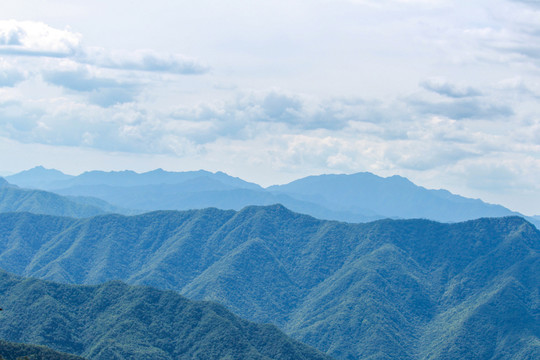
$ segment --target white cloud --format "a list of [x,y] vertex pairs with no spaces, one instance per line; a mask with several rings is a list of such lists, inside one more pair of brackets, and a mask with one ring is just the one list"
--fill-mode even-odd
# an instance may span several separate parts
[[116,104],[134,101],[135,97],[139,92],[139,85],[135,83],[117,80],[113,78],[104,77],[91,73],[86,66],[79,66],[68,70],[58,70],[44,71],[42,77],[47,83],[58,86],[77,92],[87,94],[90,102],[104,107],[108,107]]
[[0,54],[13,55],[43,56],[50,57],[67,57],[72,56],[80,50],[82,36],[69,30],[58,30],[40,22],[24,21],[9,20],[5,21],[0,21]]
[[[17,104],[0,107],[0,115],[12,120],[2,126],[4,133],[22,141],[33,141],[49,144],[90,146],[105,150],[116,150],[146,153],[175,153],[180,147],[184,153],[187,146],[201,148],[222,139],[245,141],[267,136],[288,137],[293,142],[288,145],[296,155],[288,158],[302,159],[304,155],[311,159],[320,158],[320,162],[336,165],[342,163],[339,159],[352,158],[366,154],[354,150],[360,141],[379,156],[371,159],[376,163],[386,162],[388,166],[423,169],[482,154],[492,148],[490,130],[498,136],[497,141],[510,140],[506,118],[513,116],[513,112],[502,105],[495,105],[485,101],[454,99],[446,102],[411,99],[382,102],[372,102],[359,99],[319,99],[298,94],[281,92],[277,90],[240,94],[226,101],[202,102],[197,105],[158,109],[149,104],[138,103],[133,92],[137,87],[93,74],[83,67],[74,70],[45,73],[44,80],[56,86],[65,87],[74,93],[74,97],[58,97],[45,101],[19,98]],[[322,149],[328,149],[328,156],[307,146],[303,139],[308,139]],[[537,133],[534,122],[527,133],[531,135]],[[88,105],[78,95],[90,97]],[[339,153],[344,146],[349,148],[346,153]],[[111,101],[105,105],[99,101]],[[486,122],[492,123],[485,129]]]
[[106,68],[126,70],[151,71],[171,73],[175,74],[194,75],[208,73],[209,67],[194,59],[179,54],[161,53],[151,50],[139,50],[132,52],[116,50],[112,51],[101,48],[88,48],[84,53],[79,55],[76,59],[82,62]]
[[[270,170],[289,176],[308,173],[370,171],[383,175],[401,174],[426,185],[425,177],[435,173],[449,173],[453,175],[438,182],[455,191],[455,181],[466,182],[469,190],[481,187],[483,178],[491,179],[484,188],[495,189],[510,181],[514,190],[521,186],[532,191],[537,188],[531,176],[539,171],[540,163],[531,154],[540,154],[540,121],[536,118],[512,131],[513,125],[503,120],[456,119],[425,114],[414,110],[395,118],[391,116],[377,121],[363,121],[353,117],[357,107],[370,106],[369,112],[385,114],[376,107],[403,109],[399,99],[392,104],[372,103],[359,100],[331,99],[319,101],[290,93],[285,95],[273,89],[265,93],[249,94],[226,101],[218,101],[177,108],[173,111],[158,110],[135,103],[120,104],[104,108],[64,98],[57,98],[47,102],[6,102],[0,105],[0,117],[4,120],[0,127],[0,135],[20,142],[90,148],[102,151],[165,156],[181,159],[190,158],[199,160],[202,168],[207,164],[214,164],[216,170],[238,169],[238,163],[244,164],[244,169],[261,168],[266,176]],[[324,113],[348,119],[338,127],[321,127],[305,126],[318,111],[329,107],[335,110]],[[282,116],[291,107],[295,107],[298,123]],[[265,110],[267,95],[271,93],[270,110]],[[82,93],[95,87],[82,83]],[[491,178],[504,175],[500,181]],[[497,164],[495,158],[505,159]]]
[[62,30],[56,29],[42,22],[8,20],[0,22],[0,55],[9,56],[30,56],[54,58],[69,58],[77,62],[112,69],[170,73],[187,75],[202,74],[208,72],[209,68],[196,60],[179,54],[158,52],[151,50],[123,51],[92,47],[85,47],[82,42],[82,35],[74,32],[69,29]]

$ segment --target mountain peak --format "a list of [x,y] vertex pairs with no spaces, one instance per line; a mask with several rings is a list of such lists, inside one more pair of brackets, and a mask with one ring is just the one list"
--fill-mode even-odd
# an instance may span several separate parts
[[36,175],[41,174],[60,174],[65,175],[64,173],[56,169],[50,169],[46,168],[41,165],[39,165],[30,169],[20,172],[19,174],[23,173]]
[[247,214],[259,216],[277,216],[281,218],[288,218],[296,216],[305,216],[309,217],[309,215],[305,215],[296,213],[287,208],[279,203],[269,205],[253,205],[247,206],[242,209],[237,213],[242,214]]
[[66,180],[73,177],[55,169],[48,169],[40,165],[27,170],[25,170],[20,172],[6,177],[6,178],[11,184],[15,184],[21,187],[26,188],[47,188],[53,183]]
[[146,173],[159,174],[167,172],[163,169],[161,168],[157,168],[153,170],[152,170]]

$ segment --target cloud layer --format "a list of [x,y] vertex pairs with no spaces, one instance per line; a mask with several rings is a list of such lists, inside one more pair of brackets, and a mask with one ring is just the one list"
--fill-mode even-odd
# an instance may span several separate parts
[[[313,173],[370,171],[383,175],[401,174],[429,187],[445,187],[468,196],[482,197],[527,212],[540,212],[540,208],[529,203],[540,203],[540,47],[540,9],[531,1],[483,1],[458,5],[449,1],[294,1],[286,3],[277,0],[259,7],[234,0],[224,7],[207,0],[182,12],[175,4],[155,18],[149,5],[126,9],[123,38],[110,29],[122,30],[115,15],[103,13],[103,33],[115,40],[99,42],[91,26],[73,29],[49,26],[46,21],[0,21],[0,138],[21,149],[69,149],[111,159],[144,158],[150,170],[153,159],[161,159],[159,166],[179,170],[180,164],[231,172],[266,185]],[[108,168],[122,168],[127,165],[121,160]],[[182,55],[187,49],[202,60]],[[125,42],[125,51],[110,45]],[[139,24],[147,20],[156,27]]]

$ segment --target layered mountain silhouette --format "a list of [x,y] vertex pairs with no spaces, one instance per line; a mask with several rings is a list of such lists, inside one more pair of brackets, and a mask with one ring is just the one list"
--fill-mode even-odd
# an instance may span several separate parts
[[46,347],[27,344],[16,343],[0,340],[0,359],[5,360],[24,360],[28,359],[33,360],[85,360],[84,358],[77,356],[58,352]]
[[88,217],[100,214],[121,212],[126,213],[132,212],[111,205],[101,199],[89,197],[75,196],[71,197],[61,196],[55,193],[40,190],[22,189],[15,185],[10,184],[4,179],[0,177],[0,212],[31,212],[39,214],[43,214],[76,217]]
[[[330,357],[289,338],[274,326],[256,324],[243,320],[229,312],[222,306],[214,303],[190,301],[174,292],[144,287],[132,287],[117,281],[95,286],[78,286],[57,284],[39,280],[22,278],[0,271],[0,301],[5,307],[0,323],[0,337],[45,345],[55,349],[80,355],[90,359],[100,360],[141,359],[169,360],[186,359],[215,360],[220,359],[255,360],[326,360]],[[65,355],[54,359],[79,359]],[[0,341],[0,354],[5,344]]]
[[[169,172],[159,169],[141,174],[130,171],[111,172],[93,171],[76,176],[65,175],[58,171],[38,167],[5,178],[10,182],[20,186],[52,191],[62,195],[95,197],[116,206],[121,213],[128,213],[127,209],[131,209],[131,213],[158,210],[184,210],[211,207],[238,210],[250,205],[270,205],[279,203],[294,211],[311,215],[318,218],[351,222],[363,222],[386,218],[423,218],[445,222],[456,222],[484,217],[523,216],[500,205],[487,204],[477,199],[470,199],[453,194],[445,190],[430,190],[416,185],[405,178],[397,176],[383,178],[370,173],[360,173],[349,175],[330,175],[312,176],[297,180],[285,185],[273,186],[265,189],[259,186],[225,174],[221,172],[213,173],[201,170],[188,172]],[[540,220],[533,217],[525,218],[540,228]]]
[[[0,267],[21,275],[77,284],[96,284],[113,279],[177,291],[191,298],[216,301],[250,320],[274,323],[293,337],[339,359],[533,359],[540,358],[540,278],[540,231],[520,217],[482,219],[452,224],[444,224],[426,220],[384,220],[362,224],[352,224],[321,220],[292,212],[280,205],[264,207],[248,207],[238,212],[209,209],[179,212],[163,211],[134,216],[106,215],[85,219],[78,219],[21,213],[0,214]],[[79,355],[85,352],[59,348]]]
[[98,171],[92,171],[86,172],[78,176],[67,175],[55,169],[46,169],[40,166],[12,175],[5,178],[12,183],[29,188],[37,188],[50,190],[80,186],[106,185],[113,186],[136,186],[170,184],[179,184],[191,180],[209,178],[223,186],[235,188],[260,189],[259,185],[241,180],[221,172],[213,173],[204,170],[183,172],[169,172],[159,169],[144,173],[137,173],[133,171],[114,171],[110,172]]

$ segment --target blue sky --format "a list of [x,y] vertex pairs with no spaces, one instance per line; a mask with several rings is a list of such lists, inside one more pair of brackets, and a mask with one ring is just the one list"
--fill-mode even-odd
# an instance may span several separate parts
[[502,0],[463,2],[440,0],[352,0],[196,1],[21,1],[3,0],[0,8],[0,170],[5,174],[40,165],[73,174],[92,169],[148,171],[158,167],[176,171],[200,169],[219,170],[265,185],[281,183],[312,174],[369,171],[382,176],[398,174],[428,188],[445,188],[459,194],[501,204],[527,214],[540,214],[540,0]]

